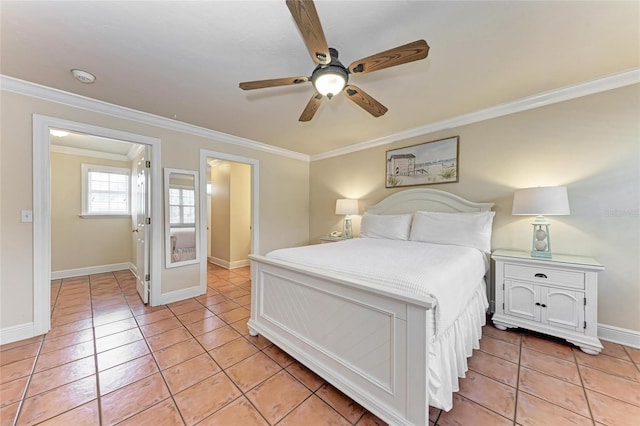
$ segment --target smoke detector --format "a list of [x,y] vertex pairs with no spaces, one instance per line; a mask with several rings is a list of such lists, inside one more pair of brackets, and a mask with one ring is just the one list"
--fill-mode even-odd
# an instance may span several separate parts
[[85,84],[91,84],[95,82],[96,78],[94,75],[86,71],[81,70],[77,69],[72,69],[71,72],[74,77],[81,82]]

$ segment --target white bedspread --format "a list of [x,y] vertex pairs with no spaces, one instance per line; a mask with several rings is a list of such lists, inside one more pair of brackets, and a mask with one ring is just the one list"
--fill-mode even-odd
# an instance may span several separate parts
[[474,248],[409,241],[366,238],[358,238],[341,242],[275,250],[266,256],[310,267],[332,270],[351,278],[360,279],[383,286],[390,290],[400,290],[413,294],[431,296],[437,300],[435,329],[436,339],[449,329],[471,300],[478,285],[482,280],[487,268],[486,259],[483,253]]

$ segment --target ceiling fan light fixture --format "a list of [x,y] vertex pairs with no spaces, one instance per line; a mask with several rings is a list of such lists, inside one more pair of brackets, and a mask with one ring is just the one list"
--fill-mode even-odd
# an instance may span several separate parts
[[324,96],[327,96],[330,100],[333,95],[341,92],[346,85],[348,80],[348,75],[345,69],[335,66],[327,66],[315,70],[312,76],[312,82],[317,92]]
[[307,122],[311,120],[318,109],[323,97],[331,98],[340,92],[344,91],[345,97],[356,104],[374,117],[380,117],[388,111],[386,107],[358,87],[353,85],[348,86],[349,74],[364,74],[427,58],[429,47],[425,40],[417,40],[355,61],[346,67],[340,62],[338,50],[328,46],[313,0],[287,0],[286,4],[303,38],[309,53],[317,66],[309,77],[292,77],[242,82],[238,84],[241,90],[249,90],[297,84],[312,81],[315,91],[299,118],[299,122]]

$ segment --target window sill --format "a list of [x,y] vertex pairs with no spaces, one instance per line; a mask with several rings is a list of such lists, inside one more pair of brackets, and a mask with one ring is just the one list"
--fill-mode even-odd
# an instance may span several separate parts
[[127,218],[131,218],[131,214],[79,214],[78,216],[83,219],[114,219]]

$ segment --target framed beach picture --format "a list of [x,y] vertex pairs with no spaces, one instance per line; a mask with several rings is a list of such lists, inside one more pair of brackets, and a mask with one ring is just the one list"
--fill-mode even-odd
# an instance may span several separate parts
[[386,151],[386,188],[457,182],[458,180],[458,146],[459,136],[448,138],[397,149]]

